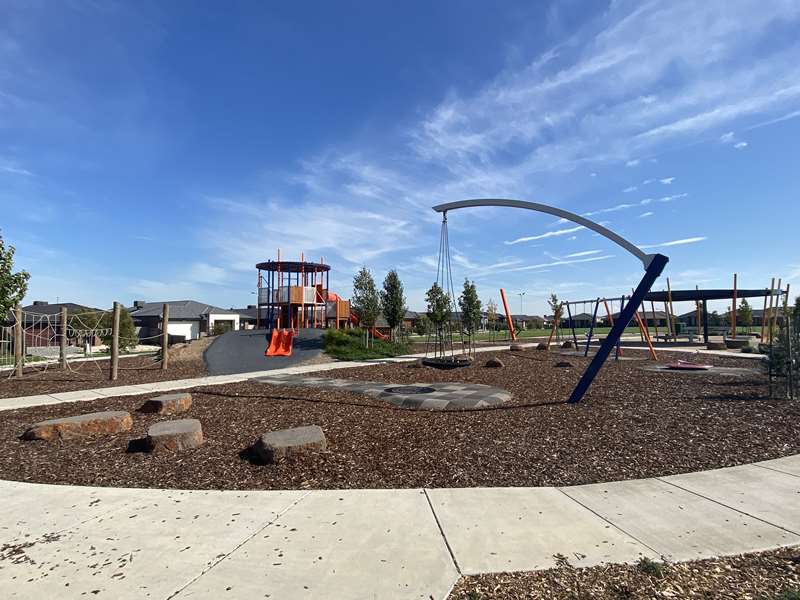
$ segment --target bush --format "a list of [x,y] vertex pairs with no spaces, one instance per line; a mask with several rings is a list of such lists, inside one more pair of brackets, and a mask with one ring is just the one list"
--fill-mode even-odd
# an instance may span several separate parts
[[363,329],[345,329],[339,330],[331,329],[325,334],[324,348],[325,352],[335,358],[342,360],[360,360],[391,357],[409,353],[410,348],[406,343],[398,342],[392,342],[378,339],[374,339],[369,348],[363,346]]
[[[113,311],[103,312],[88,310],[73,313],[68,316],[71,329],[82,331],[105,330],[109,333],[100,336],[102,342],[110,348],[112,340]],[[134,347],[139,343],[138,335],[129,312],[123,308],[120,313],[119,350],[122,352]]]
[[637,564],[637,568],[642,572],[652,577],[660,579],[664,577],[665,573],[665,564],[650,559],[646,557],[642,557]]

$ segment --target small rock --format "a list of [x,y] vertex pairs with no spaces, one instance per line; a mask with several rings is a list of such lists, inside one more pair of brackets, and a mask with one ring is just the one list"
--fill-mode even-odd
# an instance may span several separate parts
[[537,344],[536,349],[539,351],[545,351],[549,350],[549,344],[545,342],[541,342]]
[[45,440],[50,441],[56,439],[66,440],[86,436],[112,434],[131,430],[133,422],[131,415],[125,411],[106,411],[49,420],[37,423],[24,432],[22,438],[26,440]]
[[515,352],[524,351],[527,349],[521,344],[516,343],[512,343],[510,346],[510,350]]
[[561,346],[564,349],[573,349],[574,347],[574,345],[572,341],[564,341]]
[[139,412],[154,413],[165,415],[170,415],[185,412],[192,406],[192,397],[190,393],[174,393],[159,396],[149,399],[139,408]]
[[555,366],[561,368],[569,368],[573,366],[571,363],[565,361],[562,361],[555,363]]
[[493,357],[488,360],[485,364],[486,367],[491,368],[501,368],[505,366],[503,362],[498,358],[497,357]]
[[175,452],[200,447],[204,442],[201,423],[196,419],[179,419],[159,422],[149,427],[145,445],[148,452],[163,450]]
[[327,449],[327,442],[323,431],[319,426],[313,425],[269,432],[262,435],[256,442],[253,448],[257,456],[266,463],[276,463],[286,458]]

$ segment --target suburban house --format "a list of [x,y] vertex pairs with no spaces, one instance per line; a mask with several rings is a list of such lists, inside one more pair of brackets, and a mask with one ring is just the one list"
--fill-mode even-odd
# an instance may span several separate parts
[[[668,318],[667,313],[663,311],[641,310],[640,309],[639,314],[648,328],[651,327],[667,328]],[[602,320],[603,327],[611,327],[611,322],[606,315]],[[620,314],[618,311],[611,315],[615,323]],[[635,320],[633,320],[627,326],[636,326]]]
[[261,307],[259,316],[256,305],[249,305],[245,308],[238,309],[234,308],[229,309],[239,314],[240,329],[252,330],[258,328],[265,328],[268,317],[268,307]]
[[593,326],[597,326],[601,320],[600,318],[596,318],[591,314],[583,312],[572,316],[571,318],[567,315],[562,318],[561,322],[561,326],[567,328],[589,328]]
[[[191,300],[167,301],[169,312],[168,334],[187,341],[198,339],[214,332],[215,326],[228,330],[238,330],[240,326],[240,315],[237,311],[224,309],[207,304]],[[160,335],[162,326],[161,320],[164,302],[148,302],[137,300],[131,308],[127,309],[131,316],[140,340]]]

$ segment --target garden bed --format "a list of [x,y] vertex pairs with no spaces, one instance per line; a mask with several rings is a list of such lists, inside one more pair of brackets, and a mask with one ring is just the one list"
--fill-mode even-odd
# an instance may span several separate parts
[[[194,404],[184,417],[200,419],[207,443],[178,457],[125,452],[130,440],[143,436],[148,425],[166,417],[134,413],[134,429],[126,434],[59,443],[29,442],[17,439],[30,424],[50,418],[104,410],[135,410],[146,397],[125,397],[4,411],[0,423],[0,478],[39,482],[115,486],[207,489],[375,488],[570,485],[672,474],[734,465],[800,453],[800,403],[767,399],[766,376],[735,377],[713,374],[685,377],[640,371],[640,361],[608,362],[582,404],[575,406],[563,403],[583,370],[582,359],[568,358],[575,368],[555,367],[563,355],[530,352],[516,354],[504,352],[482,354],[476,365],[454,371],[415,368],[399,364],[335,371],[333,377],[352,377],[396,383],[428,383],[438,381],[469,381],[502,387],[512,392],[512,401],[495,409],[432,412],[399,410],[382,401],[345,391],[250,382],[193,389]],[[328,451],[270,466],[251,463],[245,451],[264,431],[319,424],[328,439]],[[506,364],[493,370],[481,365],[493,354]],[[709,362],[752,366],[752,362],[709,357]]]
[[668,564],[643,561],[636,565],[606,565],[588,568],[573,569],[566,561],[559,568],[536,572],[508,573],[462,577],[449,596],[449,600],[516,600],[522,598],[544,598],[558,600],[572,600],[576,598],[588,598],[603,600],[669,598],[787,600],[797,600],[800,596],[800,549],[795,547],[736,556]]

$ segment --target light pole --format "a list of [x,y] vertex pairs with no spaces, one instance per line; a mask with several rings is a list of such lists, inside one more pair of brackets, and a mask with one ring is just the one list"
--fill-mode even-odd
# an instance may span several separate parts
[[522,292],[518,292],[517,294],[520,298],[520,318],[521,322],[524,322],[523,319],[524,312],[523,307],[523,295],[524,297],[526,293],[527,292],[523,291]]

